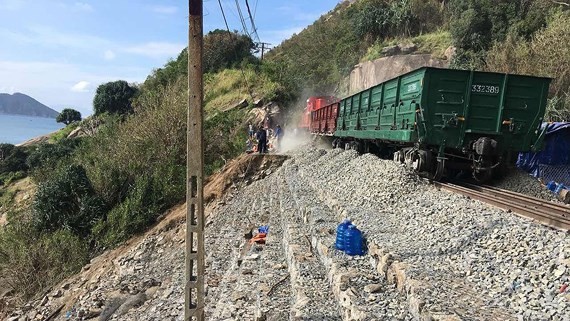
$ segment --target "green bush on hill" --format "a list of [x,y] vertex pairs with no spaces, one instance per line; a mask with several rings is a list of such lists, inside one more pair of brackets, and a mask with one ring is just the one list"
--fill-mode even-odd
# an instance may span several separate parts
[[53,143],[57,143],[62,140],[67,138],[70,133],[81,125],[84,122],[78,121],[80,122],[73,122],[51,135],[48,141],[48,142]]
[[523,1],[505,1],[491,2],[487,0],[452,0],[449,4],[450,28],[455,44],[458,49],[454,65],[459,68],[480,69],[484,67],[486,53],[495,42],[503,42],[509,35],[515,37],[530,38],[537,31],[544,27],[548,16],[552,14],[551,10],[557,6],[553,3],[539,0]]
[[106,213],[106,207],[103,201],[96,194],[91,184],[83,167],[76,165],[72,165],[62,169],[55,177],[39,184],[33,203],[32,220],[36,230],[44,232],[53,232],[59,229],[63,229],[68,230],[74,234],[83,237],[89,236],[92,226]]
[[205,131],[208,135],[205,135],[205,174],[210,175],[223,166],[229,160],[244,152],[244,148],[247,137],[245,120],[246,112],[236,109],[230,111],[216,114],[205,121]]
[[368,39],[372,41],[389,37],[402,36],[410,36],[425,32],[430,32],[440,27],[443,21],[443,11],[440,2],[436,0],[407,0],[397,1],[375,0],[361,0],[356,5],[354,16],[353,18],[356,31],[360,39]]
[[31,147],[29,154],[26,160],[26,164],[31,170],[31,175],[37,183],[47,180],[57,168],[71,161],[72,156],[76,149],[80,145],[81,139],[70,139],[64,138],[55,143],[44,143]]
[[7,181],[12,179],[8,179],[14,176],[14,173],[24,173],[27,171],[28,167],[26,160],[28,156],[28,152],[26,148],[17,146],[10,144],[0,144],[0,185],[4,184]]
[[41,290],[54,285],[68,275],[79,271],[89,260],[87,244],[79,237],[68,231],[59,230],[52,233],[43,233],[38,231],[29,223],[25,220],[18,220],[2,228],[0,235],[0,278],[10,286],[24,300],[31,297]]
[[[255,63],[256,59],[252,54],[252,49],[254,49],[254,45],[250,37],[245,35],[241,35],[236,32],[229,33],[226,31],[217,29],[210,32],[204,36],[203,45],[203,69],[205,73],[215,73],[227,68],[235,68],[241,65],[244,61],[248,63]],[[182,77],[187,77],[188,57],[187,47],[178,55],[177,59],[168,61],[163,68],[156,69],[147,78],[142,87],[148,91],[156,89],[178,81]]]
[[255,61],[251,51],[254,49],[254,44],[250,37],[246,35],[241,35],[236,32],[230,33],[224,30],[217,29],[209,32],[204,38],[204,42],[203,46],[204,54],[203,68],[205,73],[217,72],[224,69],[236,67],[244,61]]
[[547,27],[536,32],[528,42],[521,37],[509,36],[504,42],[495,44],[489,52],[486,58],[487,69],[492,71],[553,77],[553,81],[550,87],[550,93],[552,98],[549,103],[547,119],[551,121],[570,121],[570,51],[568,47],[570,42],[570,11],[557,13],[549,19]]
[[107,214],[105,219],[98,222],[93,231],[100,246],[112,246],[122,241],[126,240],[130,237],[145,230],[150,224],[154,223],[156,219],[166,207],[169,202],[164,198],[165,194],[162,189],[163,185],[153,177],[146,177],[142,176],[136,179],[125,200],[116,206]]
[[151,91],[143,90],[137,100],[138,107],[133,114],[121,122],[110,123],[95,136],[88,139],[79,151],[75,161],[84,165],[88,176],[96,192],[112,210],[99,220],[94,230],[96,241],[104,246],[112,245],[136,233],[140,233],[160,215],[164,209],[183,200],[185,195],[186,155],[186,117],[187,95],[185,79],[181,80],[168,86]]
[[332,11],[320,18],[301,33],[286,40],[267,55],[274,78],[286,86],[288,91],[297,94],[303,91],[318,94],[329,94],[339,91],[339,85],[342,79],[348,75],[353,67],[367,52],[370,46],[376,43],[382,43],[391,39],[417,36],[423,33],[434,32],[442,27],[445,20],[445,10],[442,2],[437,0],[403,0],[399,1],[381,0],[361,0],[353,3],[342,2]]

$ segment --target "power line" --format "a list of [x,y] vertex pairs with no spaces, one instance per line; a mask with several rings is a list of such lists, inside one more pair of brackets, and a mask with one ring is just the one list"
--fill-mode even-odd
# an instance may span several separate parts
[[231,34],[226,17],[224,10],[222,6],[221,0],[218,0],[218,1],[223,18],[227,30],[231,37]]
[[244,33],[250,37],[251,39],[251,36],[248,31],[247,26],[238,0],[235,0],[236,5],[240,21],[242,25]]
[[[221,1],[222,0],[218,0],[219,5],[224,21],[230,40],[233,38],[233,34],[230,30],[226,17]],[[250,89],[249,83],[245,74],[244,70],[240,67],[237,68],[242,72],[242,76],[246,84],[247,88],[249,94],[251,99],[253,100],[253,95]],[[237,61],[238,56],[237,53],[237,48],[234,52]]]
[[255,5],[253,17],[255,18],[256,16],[257,7],[258,3],[258,0],[256,0]]
[[261,41],[257,32],[257,29],[254,22],[254,19],[251,12],[248,0],[245,0],[245,2],[247,9],[248,13],[251,23],[253,31],[254,36],[255,35],[258,42],[262,42]]

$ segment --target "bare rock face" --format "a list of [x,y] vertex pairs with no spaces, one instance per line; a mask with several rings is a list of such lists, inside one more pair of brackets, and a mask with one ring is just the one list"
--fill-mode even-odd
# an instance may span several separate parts
[[384,56],[392,56],[400,53],[400,47],[396,45],[395,46],[391,46],[385,47],[382,49],[381,54]]
[[68,134],[67,138],[73,138],[80,137],[83,132],[81,127],[78,127],[72,131]]
[[456,54],[457,48],[453,46],[450,46],[445,50],[444,55],[448,61],[452,60]]
[[403,54],[410,54],[416,51],[417,49],[417,45],[413,43],[408,43],[406,44],[399,44],[398,47],[400,48],[400,52]]
[[[430,54],[413,54],[409,55],[394,55],[377,59],[372,61],[361,63],[355,66],[350,75],[349,82],[349,95],[371,87],[375,85],[416,69],[423,67],[432,67],[445,68],[449,66],[449,60],[445,60],[432,57]],[[413,47],[406,47],[406,51],[413,50]],[[401,49],[399,46],[396,46],[399,53]]]

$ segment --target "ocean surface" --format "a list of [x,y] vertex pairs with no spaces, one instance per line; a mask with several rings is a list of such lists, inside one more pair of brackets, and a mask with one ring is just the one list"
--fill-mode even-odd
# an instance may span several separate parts
[[64,127],[64,125],[56,122],[54,118],[47,118],[11,115],[6,115],[0,114],[0,143],[18,144],[33,138],[47,134],[58,130]]

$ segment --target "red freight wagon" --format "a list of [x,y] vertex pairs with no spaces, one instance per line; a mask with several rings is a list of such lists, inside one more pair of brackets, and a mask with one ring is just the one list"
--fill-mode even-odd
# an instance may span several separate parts
[[335,101],[324,106],[315,111],[312,112],[311,119],[311,128],[310,126],[311,133],[323,135],[333,135],[336,128],[336,123],[338,114],[339,106],[339,101]]
[[299,127],[300,129],[304,129],[308,131],[310,130],[312,119],[311,113],[324,107],[338,100],[337,98],[330,96],[316,96],[307,98],[307,105],[303,113]]

